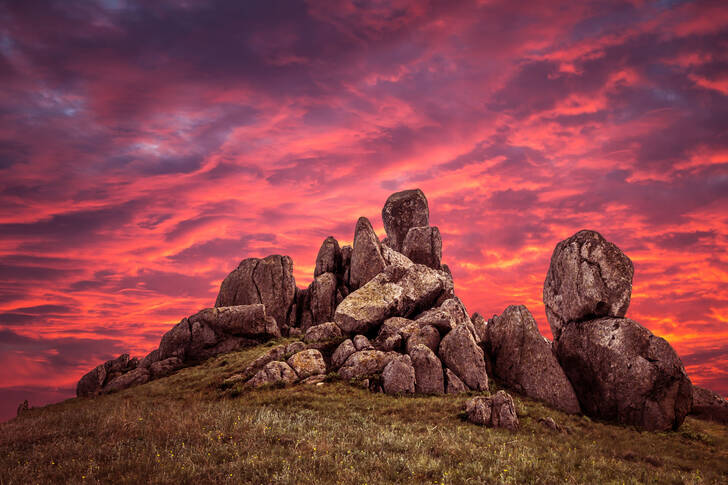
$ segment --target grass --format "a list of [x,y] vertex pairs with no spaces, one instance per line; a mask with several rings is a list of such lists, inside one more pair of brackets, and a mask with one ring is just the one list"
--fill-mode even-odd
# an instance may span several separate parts
[[[395,397],[372,393],[331,378],[322,386],[297,386],[250,391],[237,387],[225,390],[221,382],[265,351],[259,347],[214,358],[201,365],[184,369],[172,376],[114,394],[86,399],[75,399],[37,409],[0,426],[0,483],[223,483],[609,483],[728,483],[728,427],[689,418],[678,432],[650,433],[561,413],[531,400],[514,395],[522,428],[516,433],[475,426],[462,420],[462,406],[467,397]],[[548,415],[569,432],[555,433],[537,422]]]

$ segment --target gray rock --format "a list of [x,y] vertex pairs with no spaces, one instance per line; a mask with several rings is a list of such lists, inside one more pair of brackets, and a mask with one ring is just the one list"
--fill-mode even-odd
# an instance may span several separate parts
[[471,320],[473,327],[475,331],[475,340],[478,345],[482,344],[486,339],[486,334],[487,322],[483,316],[476,312],[471,316]]
[[519,427],[519,421],[516,412],[515,405],[511,396],[502,390],[497,392],[494,396],[478,396],[466,401],[465,408],[469,421],[473,423],[490,427],[505,428],[513,431],[517,431]]
[[724,424],[728,424],[728,401],[718,394],[710,390],[697,386],[693,386],[693,404],[690,414],[698,418],[712,420]]
[[427,200],[423,192],[419,189],[413,190],[407,190],[395,193],[389,196],[382,210],[382,218],[388,239],[388,246],[402,253],[402,246],[409,230],[413,227],[429,226],[429,210]]
[[411,320],[400,317],[393,317],[386,319],[380,328],[377,336],[374,342],[374,347],[378,350],[386,352],[400,349],[402,345],[403,339],[401,332],[403,328],[413,323]]
[[458,394],[467,392],[468,390],[467,386],[463,383],[457,375],[449,369],[445,368],[446,388],[446,394]]
[[441,269],[442,245],[441,236],[438,227],[423,226],[425,227],[414,227],[410,228],[402,245],[402,253],[413,262],[419,264],[423,264],[434,269]]
[[294,370],[300,379],[305,379],[313,375],[326,374],[326,365],[322,355],[318,350],[308,349],[297,353],[290,357],[287,362],[290,367]]
[[320,248],[317,256],[314,274],[314,278],[325,273],[339,274],[342,264],[342,257],[341,250],[337,241],[333,236],[330,236],[325,239]]
[[272,361],[267,364],[247,382],[247,385],[253,387],[259,387],[267,385],[280,384],[287,385],[295,382],[299,379],[295,372],[287,363],[278,361]]
[[243,380],[248,380],[254,376],[269,363],[273,361],[277,361],[283,359],[286,354],[286,345],[279,345],[272,348],[257,358],[246,367],[241,374]]
[[382,387],[384,392],[388,394],[413,394],[415,391],[415,371],[409,355],[399,355],[398,357],[391,359],[382,372]]
[[142,359],[139,364],[139,367],[143,367],[148,368],[155,362],[159,361],[159,349],[155,349]]
[[339,374],[341,378],[346,380],[366,378],[374,374],[382,372],[393,356],[377,350],[365,350],[356,352],[349,356],[345,363],[339,370]]
[[407,317],[431,306],[442,293],[446,283],[446,274],[421,265],[415,265],[407,269],[394,266],[390,266],[362,287],[348,295],[336,309],[334,320],[345,333],[366,333],[376,328],[388,318],[395,316]]
[[115,378],[105,385],[103,389],[104,394],[117,391],[137,385],[144,384],[150,380],[150,373],[148,369],[142,367],[138,367],[123,374]]
[[580,409],[578,400],[572,386],[553,353],[551,343],[541,335],[533,317],[526,306],[508,306],[501,316],[496,316],[486,328],[485,349],[493,364],[493,374],[507,386],[532,398],[541,400],[558,409],[570,413],[579,413]]
[[303,342],[297,341],[299,342],[293,342],[285,346],[285,355],[290,355],[306,350],[306,346],[304,342]]
[[416,321],[421,325],[430,325],[442,332],[448,332],[459,325],[472,325],[466,310],[459,298],[449,298],[442,302],[438,307],[432,308],[422,313],[416,317]]
[[425,345],[418,344],[411,347],[408,346],[408,351],[415,373],[415,388],[417,393],[422,394],[433,394],[438,395],[443,394],[445,390],[442,364],[433,351]]
[[443,363],[450,369],[470,388],[474,390],[488,390],[488,378],[485,365],[483,350],[478,347],[471,332],[466,325],[459,325],[445,336],[440,343],[439,355]]
[[391,265],[403,267],[408,268],[416,264],[399,252],[385,245],[382,245],[382,255],[386,265],[388,266]]
[[583,412],[590,416],[636,426],[645,430],[659,430],[678,429],[692,405],[692,385],[677,354],[664,339],[657,337],[638,323],[628,319],[607,317],[595,320],[567,324],[555,344],[555,352],[578,397]]
[[225,278],[221,285],[215,306],[220,307],[259,304],[264,304],[268,315],[274,318],[279,328],[283,329],[289,323],[289,315],[295,302],[296,292],[295,280],[293,276],[293,262],[289,256],[272,255],[263,259],[251,258],[243,260],[238,267]]
[[304,336],[304,341],[307,343],[324,342],[334,340],[342,337],[343,335],[339,326],[333,322],[327,322],[310,327],[306,332]]
[[430,325],[417,325],[412,333],[408,337],[406,341],[407,352],[410,353],[410,349],[418,345],[424,345],[435,353],[437,353],[439,349],[440,340],[440,335],[436,328]]
[[356,335],[353,340],[354,348],[355,346],[356,351],[367,350],[375,350],[374,347],[366,336],[362,335]]
[[336,306],[337,282],[335,274],[328,272],[316,277],[309,287],[310,303],[310,308],[312,319],[314,325],[331,321],[333,317]]
[[334,352],[331,359],[332,367],[335,369],[337,369],[343,365],[349,357],[351,355],[357,351],[351,339],[347,339],[340,344]]
[[590,320],[605,316],[624,317],[630,302],[634,269],[631,260],[615,245],[607,241],[598,233],[594,231],[583,230],[558,244],[553,253],[544,285],[543,300],[546,307],[546,313],[555,341],[559,338],[562,328],[568,322]]
[[381,247],[380,242],[368,219],[364,217],[360,217],[356,225],[353,248],[351,256],[349,279],[349,287],[352,289],[357,289],[363,286],[384,269],[385,263],[381,253]]
[[81,378],[77,384],[76,393],[78,397],[86,397],[98,394],[103,386],[106,379],[106,364],[101,364],[90,371]]
[[178,357],[169,357],[169,358],[152,363],[148,368],[151,379],[155,379],[160,378],[166,376],[170,374],[176,370],[182,367],[183,363]]

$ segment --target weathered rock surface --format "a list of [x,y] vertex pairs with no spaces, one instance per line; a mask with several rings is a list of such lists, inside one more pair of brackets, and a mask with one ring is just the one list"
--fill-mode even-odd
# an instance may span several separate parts
[[291,257],[278,255],[270,255],[263,259],[249,258],[242,261],[238,267],[226,277],[222,283],[216,302],[215,307],[223,307],[243,305],[264,304],[268,315],[274,318],[279,328],[283,329],[290,324],[289,319],[296,295],[296,287],[293,275],[293,263]]
[[458,298],[455,297],[444,300],[439,306],[423,312],[416,317],[416,321],[422,325],[430,325],[436,328],[441,332],[445,333],[460,325],[467,325],[471,324],[470,319],[464,306]]
[[254,376],[269,363],[273,361],[280,360],[286,355],[286,345],[279,345],[272,348],[257,358],[246,367],[241,374],[243,380],[248,380]]
[[358,289],[367,283],[384,269],[385,263],[381,253],[381,244],[368,219],[362,216],[357,222],[355,232],[354,241],[349,271],[349,287],[352,289]]
[[409,353],[412,348],[418,345],[424,345],[436,354],[439,349],[440,339],[441,341],[440,335],[436,328],[430,325],[416,325],[415,329],[410,334],[407,338],[406,343],[407,352]]
[[334,340],[343,336],[341,329],[335,322],[326,322],[321,324],[310,327],[306,332],[304,336],[304,341],[307,343],[324,342]]
[[697,386],[693,386],[693,404],[690,414],[702,419],[712,420],[724,424],[728,424],[728,401],[718,394],[710,390]]
[[554,348],[559,361],[575,390],[583,411],[591,416],[633,425],[646,430],[660,430],[675,429],[681,424],[692,405],[692,387],[679,358],[672,348],[664,339],[657,337],[638,323],[629,319],[607,317],[599,319],[565,325]]
[[445,336],[440,343],[439,355],[443,363],[457,375],[471,390],[488,390],[488,377],[486,371],[483,350],[478,347],[470,330],[466,325],[459,325]]
[[417,393],[424,394],[443,394],[445,390],[442,364],[433,351],[425,345],[418,344],[407,349],[415,372],[415,388]]
[[408,233],[411,228],[416,227],[429,226],[429,210],[427,200],[423,192],[419,189],[407,190],[395,193],[389,196],[382,210],[382,218],[388,241],[388,246],[402,253],[402,246]]
[[478,396],[471,399],[466,402],[466,411],[468,420],[476,424],[483,425],[489,427],[505,428],[513,431],[517,431],[519,427],[519,421],[516,412],[515,405],[511,396],[504,391],[500,390],[493,396]]
[[365,378],[383,371],[384,367],[388,364],[392,357],[384,352],[373,350],[365,350],[356,352],[348,357],[345,363],[339,370],[339,374],[344,380]]
[[155,349],[142,359],[139,364],[139,367],[143,367],[148,368],[154,363],[159,361],[159,349]]
[[363,335],[356,335],[353,340],[354,346],[357,351],[366,350],[375,350],[374,347],[367,337]]
[[76,393],[78,397],[88,397],[97,394],[103,386],[106,379],[106,368],[105,364],[101,364],[90,371],[81,378],[77,384]]
[[402,347],[403,338],[400,331],[412,323],[414,323],[411,320],[400,317],[392,317],[384,321],[373,344],[376,349],[387,352],[390,351],[398,350]]
[[150,373],[148,369],[142,367],[138,367],[115,378],[105,385],[103,389],[103,393],[115,392],[136,385],[143,384],[149,381],[150,377]]
[[463,393],[468,391],[467,387],[457,375],[449,369],[445,368],[446,394],[456,394]]
[[555,341],[559,338],[563,326],[568,322],[590,320],[606,316],[624,317],[630,302],[634,269],[631,260],[614,244],[605,240],[600,234],[594,231],[582,230],[558,244],[553,252],[543,291],[543,300],[546,307],[546,313]]
[[152,363],[148,368],[150,376],[150,379],[155,379],[166,376],[170,374],[176,370],[182,367],[183,363],[178,357],[169,357],[169,358],[159,361]]
[[333,317],[336,306],[337,285],[337,281],[336,277],[333,273],[327,272],[316,277],[309,287],[310,307],[313,325],[331,321]]
[[487,325],[487,321],[483,316],[476,312],[471,316],[471,320],[475,333],[474,338],[475,336],[476,343],[481,344],[486,340]]
[[580,413],[578,400],[571,384],[552,351],[551,342],[541,336],[534,318],[524,305],[507,307],[502,314],[493,318],[486,328],[485,348],[488,356],[492,359],[494,375],[503,381],[505,385],[530,397],[541,400],[560,410],[571,413]]
[[426,227],[414,227],[410,228],[404,240],[402,247],[402,254],[415,263],[422,264],[434,269],[441,269],[442,247],[442,242],[440,233],[437,227],[424,226]]
[[313,375],[326,374],[326,365],[322,355],[318,350],[312,349],[308,350],[304,350],[295,354],[288,359],[287,363],[296,373],[300,379],[304,379]]
[[248,381],[247,385],[254,387],[260,387],[266,385],[279,384],[279,383],[284,385],[293,383],[297,381],[298,377],[294,370],[285,362],[275,361],[271,361],[262,368],[253,378]]
[[415,370],[413,366],[409,355],[404,354],[391,359],[382,372],[382,387],[384,392],[388,394],[411,394],[415,392]]
[[342,254],[337,240],[334,237],[330,236],[325,239],[320,248],[316,258],[314,277],[327,273],[339,274],[342,266]]
[[346,333],[365,333],[377,327],[388,318],[395,316],[407,317],[417,313],[431,306],[441,294],[446,286],[448,277],[442,272],[434,270],[423,265],[415,265],[407,269],[395,266],[389,266],[365,285],[347,296],[336,309],[334,320]]
[[340,344],[334,352],[331,359],[332,368],[336,369],[342,366],[351,355],[357,351],[351,339],[346,339]]

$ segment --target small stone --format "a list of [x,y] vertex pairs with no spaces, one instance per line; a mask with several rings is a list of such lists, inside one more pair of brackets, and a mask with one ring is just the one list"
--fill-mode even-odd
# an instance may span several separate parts
[[489,427],[505,428],[513,431],[517,431],[519,427],[519,421],[516,412],[515,405],[511,396],[504,391],[500,390],[493,396],[477,396],[467,401],[465,406],[468,420],[476,424],[483,425]]
[[304,379],[313,375],[326,374],[326,365],[322,355],[318,350],[308,349],[297,353],[289,358],[287,362],[290,367],[294,370],[300,379]]
[[258,387],[280,383],[284,385],[290,384],[295,382],[299,379],[295,372],[287,363],[278,361],[272,361],[267,364],[252,378],[248,381],[247,385],[254,387]]

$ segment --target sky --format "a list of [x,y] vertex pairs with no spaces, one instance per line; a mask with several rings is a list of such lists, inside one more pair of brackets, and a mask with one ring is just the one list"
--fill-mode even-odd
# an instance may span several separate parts
[[295,279],[301,289],[310,283],[320,242],[329,234],[350,245],[357,217],[366,215],[382,238],[381,208],[390,193],[419,186],[429,199],[431,221],[443,234],[443,260],[453,272],[457,292],[471,313],[500,314],[509,304],[524,304],[532,311],[544,336],[551,337],[540,295],[554,245],[581,229],[595,229],[626,252],[636,266],[631,304],[627,314],[675,346],[693,382],[728,396],[728,8],[724,2],[634,1],[561,2],[365,0],[263,2],[176,0],[5,0],[0,7],[0,420],[11,418],[23,398],[36,406],[74,396],[77,379],[97,364],[126,352],[141,357],[157,346],[161,335],[182,318],[213,304],[222,279],[244,258],[286,253],[293,258]]

